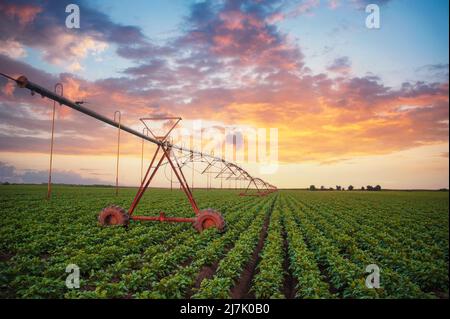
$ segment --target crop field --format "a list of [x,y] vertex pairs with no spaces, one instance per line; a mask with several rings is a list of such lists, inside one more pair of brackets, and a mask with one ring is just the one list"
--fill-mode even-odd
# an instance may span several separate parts
[[[194,190],[200,208],[212,207],[223,213],[228,225],[227,231],[220,234],[213,228],[198,234],[188,223],[131,222],[129,227],[99,227],[97,220],[98,212],[110,203],[128,208],[136,190],[124,187],[116,198],[113,188],[55,186],[52,201],[43,200],[47,186],[28,186],[0,185],[0,298],[448,298],[449,206],[448,192],[402,191],[365,192],[309,191],[282,190],[265,197],[239,197],[236,190]],[[181,191],[153,189],[146,193],[138,208],[138,214],[158,215],[159,211],[176,212],[175,216],[192,216],[191,208]],[[80,270],[80,288],[66,288],[67,264],[76,264]],[[366,283],[366,266],[376,264],[380,270],[380,288],[367,288]]]

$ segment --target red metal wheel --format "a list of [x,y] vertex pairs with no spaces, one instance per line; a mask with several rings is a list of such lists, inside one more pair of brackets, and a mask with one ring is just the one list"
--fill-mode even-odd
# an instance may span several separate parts
[[98,217],[98,219],[99,223],[103,226],[126,225],[128,225],[129,220],[129,216],[126,210],[118,206],[109,206],[103,209],[100,213]]
[[194,228],[199,232],[201,232],[206,229],[209,228],[215,227],[220,232],[224,232],[226,229],[226,224],[224,219],[222,215],[218,212],[212,209],[207,209],[200,211],[200,212],[197,216],[195,221],[193,224]]

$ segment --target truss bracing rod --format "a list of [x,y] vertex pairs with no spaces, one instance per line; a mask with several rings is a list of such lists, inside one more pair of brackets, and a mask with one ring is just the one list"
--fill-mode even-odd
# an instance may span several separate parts
[[[61,105],[65,105],[69,107],[94,118],[105,123],[143,139],[162,147],[176,149],[182,151],[188,151],[192,154],[210,158],[218,162],[222,162],[235,176],[237,173],[230,168],[232,167],[240,171],[244,171],[247,178],[252,179],[254,178],[238,165],[229,162],[221,158],[197,151],[184,148],[173,144],[167,141],[162,141],[146,135],[118,122],[81,105],[78,101],[78,103],[49,90],[30,81],[23,75],[15,79],[7,74],[0,73],[1,75],[10,80],[15,81],[20,88],[26,88],[33,92],[57,102]],[[264,185],[266,185],[276,190],[276,187],[257,178],[256,180],[262,181]]]

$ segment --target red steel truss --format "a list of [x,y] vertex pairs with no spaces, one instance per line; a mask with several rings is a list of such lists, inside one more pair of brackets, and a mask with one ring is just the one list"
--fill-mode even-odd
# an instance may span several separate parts
[[[258,178],[252,176],[244,169],[236,164],[205,153],[175,145],[167,141],[170,134],[180,121],[180,117],[141,118],[145,128],[142,133],[122,124],[120,120],[117,122],[83,106],[83,102],[75,102],[65,97],[40,86],[30,81],[24,76],[15,79],[5,74],[0,73],[4,77],[16,82],[19,87],[29,89],[33,95],[37,93],[52,100],[60,105],[64,105],[110,125],[134,135],[142,139],[156,144],[157,148],[151,160],[144,177],[128,211],[118,206],[108,206],[99,214],[99,222],[103,225],[127,225],[129,220],[172,222],[191,222],[196,230],[201,231],[206,228],[215,227],[220,231],[225,230],[226,224],[221,214],[213,209],[206,209],[200,210],[196,202],[191,189],[188,184],[182,168],[189,163],[200,162],[206,163],[206,167],[201,173],[223,180],[249,181],[247,188],[238,195],[245,196],[264,196],[276,191],[276,187]],[[159,216],[138,216],[134,215],[136,208],[157,172],[164,165],[169,165],[171,170],[175,175],[196,216],[190,218],[180,217],[167,217],[165,212],[160,212]],[[173,123],[164,135],[156,135],[147,121],[159,121],[172,119]],[[177,150],[184,155],[177,158],[173,150]],[[145,129],[152,135],[144,134]]]

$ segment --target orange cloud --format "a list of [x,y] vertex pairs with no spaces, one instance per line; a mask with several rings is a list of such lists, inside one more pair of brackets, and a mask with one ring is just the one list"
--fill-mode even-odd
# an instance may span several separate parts
[[[448,83],[405,83],[398,89],[389,88],[376,76],[353,77],[349,75],[351,60],[345,56],[337,59],[328,66],[337,76],[333,78],[325,74],[313,74],[304,67],[303,54],[297,45],[289,42],[287,37],[269,19],[280,19],[282,14],[275,6],[261,12],[253,6],[242,6],[230,1],[214,7],[210,2],[193,3],[193,11],[185,31],[167,46],[157,47],[147,43],[143,46],[121,47],[120,56],[131,58],[136,64],[122,72],[124,76],[94,81],[87,81],[69,74],[55,76],[2,56],[0,60],[7,73],[22,73],[43,86],[50,88],[57,82],[64,83],[64,95],[74,100],[88,101],[87,107],[112,118],[115,110],[121,110],[123,123],[142,129],[139,118],[153,114],[166,114],[191,119],[213,120],[221,125],[246,125],[258,128],[279,128],[279,155],[281,160],[287,162],[313,161],[330,162],[353,156],[388,153],[424,145],[448,142]],[[47,132],[51,102],[31,97],[23,89],[12,92],[9,86],[1,92],[5,102],[0,104],[3,113],[15,134],[5,135],[1,145],[5,148],[25,151],[42,150],[46,140],[36,136]],[[58,133],[63,146],[59,151],[87,153],[114,152],[114,131],[62,106],[58,109],[61,119]],[[33,44],[41,49],[45,59],[56,63],[67,62],[73,68],[81,67],[77,62],[87,55],[105,50],[108,43],[125,39],[109,39],[113,34],[100,34],[95,30],[76,35],[61,31],[59,25],[52,25],[44,31],[48,42]],[[304,1],[292,14],[305,14],[317,7],[318,1]],[[136,140],[129,136],[123,138],[123,152],[134,152]],[[128,35],[129,28],[116,26],[107,21],[105,29],[123,30],[113,35]],[[36,137],[33,143],[25,143],[26,136]],[[26,108],[13,108],[18,103],[30,106]],[[15,35],[17,27],[11,27],[10,34]]]
[[11,82],[7,82],[3,88],[2,90],[4,94],[8,96],[12,96],[16,86],[15,83]]
[[[182,117],[186,119],[204,119],[227,125],[245,125],[257,128],[278,128],[279,142],[279,157],[282,162],[330,161],[357,156],[389,153],[425,145],[448,143],[448,83],[408,83],[396,90],[385,87],[376,77],[331,79],[323,75],[311,76],[284,71],[271,74],[265,78],[256,78],[248,86],[224,88],[199,88],[195,85],[182,87],[178,89],[147,89],[145,80],[120,78],[91,82],[65,74],[58,78],[53,78],[49,75],[40,79],[38,73],[17,62],[8,61],[12,69],[31,75],[30,79],[47,87],[58,81],[64,83],[64,95],[74,100],[83,100],[88,102],[87,106],[104,115],[113,117],[114,111],[122,110],[122,123],[142,129],[139,118],[153,114],[164,114]],[[57,108],[61,116],[58,132],[62,137],[65,152],[94,153],[114,153],[115,130],[64,107]],[[3,92],[6,104],[2,106],[5,121],[18,129],[35,132],[48,132],[51,106],[51,101],[29,96],[24,90],[15,90],[12,97]],[[2,148],[27,151],[42,150],[46,140],[26,143],[20,133],[15,141],[12,133],[2,141]],[[122,151],[134,153],[139,140],[124,133]],[[30,105],[31,112],[14,107],[18,102]],[[40,121],[28,120],[34,116],[39,117]],[[192,97],[188,102],[182,100],[188,96]],[[140,85],[144,85],[144,89],[138,90]]]
[[24,26],[30,23],[35,19],[36,15],[42,12],[42,8],[38,6],[29,4],[0,4],[0,10],[5,12],[9,17],[18,19],[21,26]]

